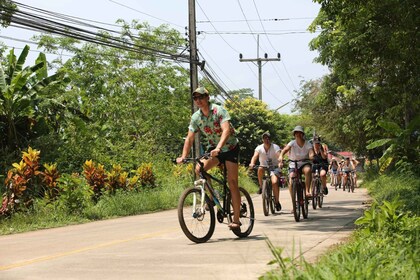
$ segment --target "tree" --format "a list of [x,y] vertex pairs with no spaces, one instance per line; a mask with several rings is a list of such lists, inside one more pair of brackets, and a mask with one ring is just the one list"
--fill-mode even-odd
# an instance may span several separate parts
[[[90,43],[81,43],[72,39],[45,35],[37,38],[40,46],[51,52],[59,53],[64,50],[74,54],[72,58],[65,60],[60,57],[52,64],[72,79],[66,94],[67,103],[80,110],[88,119],[61,120],[60,136],[63,142],[58,148],[59,162],[66,162],[67,171],[76,169],[88,158],[108,166],[118,163],[124,168],[135,168],[140,162],[152,160],[156,161],[157,157],[168,158],[175,153],[179,153],[182,146],[182,139],[185,135],[190,114],[188,73],[184,68],[169,61],[132,51],[119,49]],[[163,26],[155,28],[133,21],[131,26],[121,20],[122,32],[118,39],[142,47],[154,48],[171,53],[176,53],[179,46],[183,46],[183,40],[178,32]]]
[[272,110],[268,109],[268,105],[257,99],[248,97],[243,99],[240,95],[234,95],[232,98],[226,101],[225,105],[230,114],[232,119],[232,123],[236,130],[239,139],[241,150],[240,154],[242,163],[247,165],[254,153],[256,146],[262,143],[262,133],[269,130],[273,143],[283,146],[287,144],[291,138],[291,134],[292,128],[288,118]]
[[[338,114],[338,125],[343,128],[342,135],[349,139],[360,139],[349,144],[360,152],[369,153],[365,147],[367,143],[381,138],[378,122],[382,120],[389,120],[406,129],[420,109],[420,102],[418,97],[419,79],[419,49],[417,31],[420,21],[418,16],[419,10],[417,1],[411,0],[401,2],[397,0],[380,1],[374,0],[363,1],[335,0],[316,0],[322,5],[319,14],[312,24],[311,31],[321,27],[322,31],[310,44],[311,49],[319,51],[317,61],[330,67],[332,74],[324,80],[319,98],[331,106],[333,112],[327,115]],[[356,137],[350,135],[355,133]]]
[[12,16],[15,12],[17,8],[13,1],[7,0],[0,0],[0,25],[3,25],[1,26],[6,27],[10,25],[11,18]]

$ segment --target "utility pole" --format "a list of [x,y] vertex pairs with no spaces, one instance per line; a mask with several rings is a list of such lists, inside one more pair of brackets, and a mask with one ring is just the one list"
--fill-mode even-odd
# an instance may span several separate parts
[[[196,29],[196,19],[195,4],[195,0],[189,0],[189,40],[190,62],[190,86],[191,90],[190,94],[191,98],[191,108],[192,114],[198,109],[195,105],[192,96],[193,92],[198,86],[198,71],[197,66],[199,63],[197,52]],[[193,157],[200,155],[200,140],[198,132],[195,137],[193,152]]]
[[[280,53],[277,54],[277,58],[268,58],[267,52],[266,54],[265,52],[264,58],[259,58],[259,35],[257,35],[257,58],[253,59],[243,59],[243,55],[241,54],[239,55],[240,59],[240,62],[252,62],[255,64],[254,62],[257,62],[258,70],[259,78],[258,76],[259,82],[259,100],[262,100],[262,66],[265,65],[266,62],[271,61],[280,61]],[[265,62],[263,65],[262,62]]]

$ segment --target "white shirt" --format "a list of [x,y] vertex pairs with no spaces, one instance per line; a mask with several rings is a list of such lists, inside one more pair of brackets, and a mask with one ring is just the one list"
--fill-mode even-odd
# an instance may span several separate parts
[[258,152],[259,156],[259,160],[260,166],[268,167],[267,160],[269,159],[273,160],[271,165],[277,167],[278,163],[278,154],[281,150],[279,146],[276,144],[271,143],[270,147],[268,151],[266,151],[263,144],[260,145],[255,148],[255,152]]
[[[290,141],[287,145],[291,147],[289,154],[289,159],[294,160],[298,160],[298,168],[299,168],[309,161],[309,151],[313,148],[311,143],[307,142],[306,140],[303,146],[304,147],[300,147],[295,140]],[[295,163],[291,162],[289,164],[289,168],[293,168],[295,167]],[[305,160],[307,161],[302,161]]]

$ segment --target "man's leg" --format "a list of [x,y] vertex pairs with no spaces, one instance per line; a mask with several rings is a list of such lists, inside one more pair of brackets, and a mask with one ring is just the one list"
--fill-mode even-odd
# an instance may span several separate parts
[[[240,195],[238,181],[238,164],[233,162],[227,161],[226,160],[227,176],[227,180],[231,195],[234,214],[233,221],[237,225],[239,225],[239,221],[240,207],[241,200]],[[237,227],[238,226],[233,226],[233,228]]]
[[258,194],[261,194],[262,190],[262,182],[264,174],[264,169],[263,167],[259,167],[257,172],[258,176],[259,188]]

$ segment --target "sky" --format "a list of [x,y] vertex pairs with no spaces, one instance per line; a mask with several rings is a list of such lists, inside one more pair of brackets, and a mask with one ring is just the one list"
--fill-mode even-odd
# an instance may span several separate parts
[[[227,91],[245,88],[252,88],[255,99],[259,96],[258,67],[254,62],[240,62],[239,53],[246,59],[263,58],[266,52],[269,58],[276,58],[279,52],[282,60],[263,63],[262,70],[262,100],[273,110],[281,107],[277,112],[290,114],[293,102],[302,80],[316,79],[328,74],[328,68],[313,62],[318,52],[309,50],[308,43],[320,33],[311,34],[305,31],[319,11],[319,5],[309,0],[196,0],[196,28],[200,33],[197,37],[197,47],[202,59],[206,60],[206,65],[215,72],[220,83]],[[15,2],[59,13],[109,24],[114,24],[119,18],[129,22],[135,19],[141,22],[147,21],[152,27],[166,24],[184,34],[188,21],[188,0],[23,0]],[[10,47],[21,48],[27,43],[21,41],[29,40],[36,32],[14,27],[0,28],[0,40]],[[30,45],[33,56],[28,58],[27,62],[34,62],[37,55],[35,45]],[[52,55],[47,54],[47,60],[52,59]],[[16,40],[4,39],[10,37]]]

